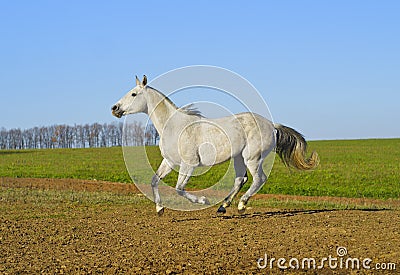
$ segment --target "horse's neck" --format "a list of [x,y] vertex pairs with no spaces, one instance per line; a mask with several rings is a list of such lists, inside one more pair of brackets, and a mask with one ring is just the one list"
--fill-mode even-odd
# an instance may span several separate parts
[[147,96],[148,114],[155,127],[160,135],[162,135],[163,130],[171,116],[177,114],[177,107],[173,103],[166,99],[164,95],[159,92],[151,88],[147,90],[149,92]]

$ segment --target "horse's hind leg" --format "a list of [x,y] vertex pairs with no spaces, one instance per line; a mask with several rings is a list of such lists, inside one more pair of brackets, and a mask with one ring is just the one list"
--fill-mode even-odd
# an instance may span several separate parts
[[221,205],[217,211],[217,213],[226,213],[226,208],[230,206],[232,201],[237,194],[243,186],[247,181],[248,179],[247,175],[246,168],[243,157],[239,155],[234,158],[234,165],[236,176],[233,188],[225,199],[223,204]]
[[257,193],[262,186],[265,181],[266,181],[267,177],[264,172],[262,167],[263,159],[262,159],[258,161],[249,162],[247,166],[249,170],[253,177],[253,181],[250,187],[247,191],[241,198],[238,205],[238,209],[239,213],[243,213],[246,209],[246,205],[250,197]]
[[156,203],[156,210],[159,215],[162,215],[164,211],[164,208],[161,203],[161,200],[158,189],[158,185],[159,181],[172,171],[172,169],[164,158],[161,164],[157,170],[156,174],[153,176],[151,184],[154,198],[154,202]]
[[178,179],[176,186],[176,190],[178,194],[184,197],[190,201],[194,203],[206,204],[210,204],[207,198],[203,196],[202,197],[198,197],[185,191],[185,187],[188,182],[188,181],[194,170],[194,167],[190,166],[186,164],[182,163],[180,167]]

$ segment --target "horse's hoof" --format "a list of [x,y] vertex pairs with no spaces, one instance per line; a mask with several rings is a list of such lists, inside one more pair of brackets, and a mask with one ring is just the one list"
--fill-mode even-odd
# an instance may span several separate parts
[[205,196],[202,196],[201,198],[200,196],[199,203],[206,205],[210,205],[210,202]]
[[217,212],[217,213],[221,214],[225,214],[226,212],[226,208],[225,207],[221,205],[218,209]]
[[246,209],[246,206],[241,200],[238,205],[238,210],[239,214],[243,214],[244,213]]
[[162,216],[164,212],[164,207],[157,205],[156,204],[156,209],[158,216]]

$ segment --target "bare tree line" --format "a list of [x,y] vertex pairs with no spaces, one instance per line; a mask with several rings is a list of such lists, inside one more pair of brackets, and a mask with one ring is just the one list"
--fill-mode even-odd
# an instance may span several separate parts
[[123,123],[109,123],[101,124],[97,123],[81,125],[56,125],[41,127],[36,127],[22,130],[19,128],[8,130],[4,128],[0,128],[0,149],[37,149],[60,148],[90,148],[105,147],[122,146],[122,144],[131,146],[148,145],[155,145],[158,141],[158,134],[154,126],[151,124],[146,127],[140,122],[135,121],[124,127]]

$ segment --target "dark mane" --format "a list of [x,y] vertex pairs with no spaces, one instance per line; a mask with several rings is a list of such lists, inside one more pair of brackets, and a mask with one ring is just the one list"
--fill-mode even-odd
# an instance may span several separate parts
[[195,104],[189,104],[187,105],[182,107],[177,110],[179,110],[185,113],[185,114],[197,116],[201,117],[205,117],[200,113],[202,112],[197,109],[197,108],[193,106]]

